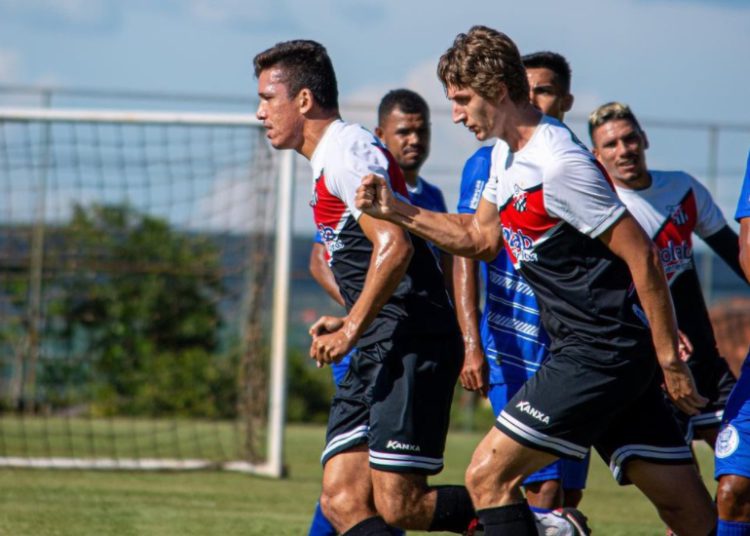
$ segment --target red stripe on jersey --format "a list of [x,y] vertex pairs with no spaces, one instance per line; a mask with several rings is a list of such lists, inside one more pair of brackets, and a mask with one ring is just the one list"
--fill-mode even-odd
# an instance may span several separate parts
[[604,167],[598,160],[594,159],[592,159],[596,166],[600,171],[605,179],[612,189],[614,192],[615,190],[614,184],[608,173]]
[[381,150],[387,159],[388,163],[387,169],[390,179],[390,183],[392,190],[398,193],[408,199],[409,196],[402,170],[401,169],[390,152],[384,147],[378,145],[377,147]]
[[543,189],[539,187],[529,191],[518,190],[500,211],[500,219],[505,246],[514,264],[525,261],[537,261],[536,255],[533,251],[537,240],[559,223],[560,220],[549,215],[544,206]]
[[338,235],[341,227],[349,214],[347,207],[343,201],[328,190],[325,179],[324,172],[315,180],[314,189],[314,198],[312,204],[314,221],[326,248],[326,259],[330,260],[331,253],[337,249]]
[[692,235],[697,222],[697,209],[695,196],[692,189],[679,204],[667,207],[669,214],[668,219],[653,239],[659,250],[660,258],[668,279],[670,280],[685,270],[690,268],[692,264]]

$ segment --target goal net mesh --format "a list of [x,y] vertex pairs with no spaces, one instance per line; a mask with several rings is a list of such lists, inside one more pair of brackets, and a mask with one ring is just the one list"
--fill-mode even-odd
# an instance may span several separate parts
[[126,116],[124,120],[93,118],[85,114],[56,120],[0,116],[0,465],[114,468],[186,468],[221,467],[230,462],[262,463],[265,452],[274,231],[278,161],[255,121],[240,118],[158,119]]

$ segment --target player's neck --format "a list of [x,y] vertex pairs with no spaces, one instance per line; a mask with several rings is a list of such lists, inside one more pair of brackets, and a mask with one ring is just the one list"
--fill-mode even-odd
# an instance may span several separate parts
[[403,175],[407,185],[413,188],[417,186],[419,174],[419,170],[402,170]]
[[340,118],[338,111],[322,114],[318,114],[306,118],[303,125],[303,144],[296,150],[307,159],[310,160],[320,141],[323,137],[328,128],[332,123]]
[[618,187],[631,190],[642,190],[646,189],[650,187],[652,183],[652,179],[650,174],[648,171],[644,171],[642,174],[635,178],[627,181],[625,181],[614,179]]
[[506,142],[512,152],[516,152],[522,149],[529,141],[532,137],[542,117],[541,112],[531,105],[527,103],[517,104],[511,103],[502,115],[498,136]]

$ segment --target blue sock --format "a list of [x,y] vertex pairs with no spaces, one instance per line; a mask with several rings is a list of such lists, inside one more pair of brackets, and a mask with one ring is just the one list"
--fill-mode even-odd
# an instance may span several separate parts
[[729,521],[720,520],[718,522],[717,536],[750,536],[750,523]]
[[308,536],[336,536],[337,531],[324,515],[320,506],[320,503],[317,503],[308,534]]

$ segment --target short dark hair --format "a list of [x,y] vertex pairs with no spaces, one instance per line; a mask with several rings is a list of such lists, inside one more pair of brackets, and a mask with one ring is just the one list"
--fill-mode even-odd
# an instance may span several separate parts
[[540,51],[524,55],[522,59],[525,68],[545,68],[554,72],[566,94],[570,94],[571,76],[571,69],[569,64],[565,57],[557,53],[549,51]]
[[593,133],[596,128],[608,122],[616,120],[625,120],[630,122],[635,129],[642,133],[644,132],[634,114],[628,105],[618,102],[613,101],[600,106],[589,115],[588,125],[589,135],[593,144]]
[[470,88],[485,99],[495,99],[498,94],[500,82],[506,85],[510,99],[515,103],[527,103],[529,99],[529,85],[517,46],[505,33],[480,25],[471,28],[467,34],[461,33],[457,35],[452,46],[441,56],[438,66],[438,76],[445,87]]
[[429,120],[430,112],[427,102],[417,93],[408,89],[396,89],[388,92],[381,100],[378,109],[378,121],[381,127],[386,120],[388,115],[396,108],[407,114],[421,114],[425,120]]
[[293,40],[278,43],[272,47],[256,55],[253,60],[255,76],[259,78],[260,72],[273,67],[279,67],[283,69],[285,76],[284,82],[291,96],[295,96],[304,88],[309,88],[315,100],[322,108],[327,110],[338,109],[338,92],[336,78],[332,63],[325,48],[321,44],[311,40]]

